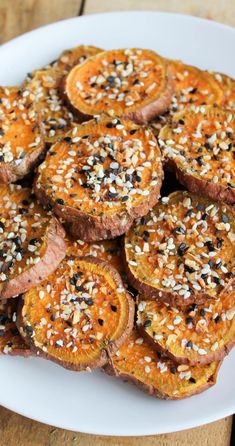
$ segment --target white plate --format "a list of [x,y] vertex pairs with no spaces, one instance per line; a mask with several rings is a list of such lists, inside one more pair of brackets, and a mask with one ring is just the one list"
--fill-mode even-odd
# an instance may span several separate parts
[[[235,349],[224,362],[220,371],[217,385],[203,394],[178,402],[161,401],[148,396],[132,386],[105,375],[98,371],[91,374],[70,372],[46,360],[0,357],[0,377],[1,381],[0,404],[23,415],[45,423],[72,430],[100,435],[146,435],[164,433],[186,429],[210,422],[232,414],[235,409],[235,382],[234,378]],[[71,19],[50,25],[24,35],[0,47],[1,66],[0,73],[0,84],[12,84],[21,82],[27,72],[52,60],[63,50],[81,43],[94,45],[105,48],[134,47],[151,48],[168,57],[180,58],[199,67],[222,71],[235,77],[235,63],[232,50],[235,46],[235,29],[216,23],[188,16],[150,12],[129,12],[104,14]]]

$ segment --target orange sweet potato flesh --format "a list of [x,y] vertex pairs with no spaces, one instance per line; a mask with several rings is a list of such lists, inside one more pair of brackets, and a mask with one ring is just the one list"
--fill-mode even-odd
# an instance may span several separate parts
[[66,257],[54,274],[39,286],[30,290],[25,294],[23,304],[19,311],[19,322],[20,332],[26,336],[32,350],[54,361],[67,368],[79,371],[101,366],[107,362],[109,355],[113,354],[125,340],[132,330],[134,313],[134,303],[125,290],[120,277],[116,270],[105,262],[90,256],[81,258]]
[[218,82],[213,75],[205,71],[203,71],[193,66],[187,65],[180,61],[172,60],[169,63],[169,69],[171,73],[175,92],[172,103],[170,108],[173,113],[182,110],[187,106],[191,109],[195,109],[195,107],[206,104],[211,105],[217,104],[218,105],[222,104],[224,100],[223,90]]
[[183,191],[178,191],[165,198],[144,218],[137,220],[125,237],[125,253],[128,279],[135,288],[149,298],[156,299],[181,307],[194,303],[200,304],[217,298],[234,280],[235,228],[234,211],[231,206],[217,202]]
[[31,353],[29,348],[20,335],[18,330],[16,326],[16,313],[17,309],[18,301],[17,299],[9,299],[5,301],[0,301],[0,353],[12,355],[29,356]]
[[151,343],[152,347],[165,354],[179,364],[201,365],[206,364],[223,359],[225,355],[229,353],[235,342],[235,290],[223,294],[212,302],[208,302],[203,305],[198,306],[194,304],[183,310],[179,310],[157,301],[148,301],[146,297],[140,296],[138,300],[138,322],[144,335]]
[[28,95],[18,87],[0,87],[0,183],[10,183],[22,178],[31,171],[44,149],[44,145],[42,131],[42,127],[38,116],[34,111]]
[[166,161],[168,167],[176,172],[178,180],[192,192],[198,193],[216,200],[225,201],[232,204],[235,203],[235,163],[234,152],[235,112],[211,107],[202,107],[197,113],[193,112],[184,112],[174,115],[172,122],[169,126],[165,126],[161,131],[159,135],[159,143]]
[[77,111],[77,116],[81,121],[98,114],[107,113],[111,116],[121,116],[126,117],[140,124],[148,122],[159,114],[167,110],[170,104],[173,91],[172,86],[171,79],[168,75],[167,61],[154,52],[149,50],[138,49],[128,49],[112,50],[103,52],[91,57],[82,64],[74,67],[65,78],[62,91],[65,97],[72,108]]
[[218,362],[214,362],[203,367],[195,366],[179,365],[175,364],[172,360],[157,353],[140,335],[137,330],[133,330],[131,335],[112,358],[112,362],[104,368],[107,373],[132,382],[149,394],[158,398],[175,400],[185,398],[201,392],[212,386],[216,383],[216,379],[220,364]]
[[0,299],[6,299],[20,294],[26,291],[32,286],[34,286],[50,274],[58,265],[65,255],[66,247],[64,240],[64,230],[57,220],[46,212],[36,201],[32,194],[30,189],[15,185],[7,186],[0,186],[0,201],[1,205],[0,210]]
[[215,79],[219,82],[222,89],[224,93],[224,100],[223,104],[225,108],[231,109],[235,110],[235,80],[232,78],[224,74],[220,73],[214,73],[214,75]]
[[123,121],[104,117],[98,121],[93,120],[75,128],[64,140],[53,145],[39,169],[35,187],[35,192],[39,200],[44,204],[49,203],[56,215],[62,217],[67,224],[68,231],[77,238],[87,241],[92,241],[113,238],[122,234],[129,228],[136,217],[145,215],[148,211],[158,200],[163,175],[160,154],[155,137],[151,131],[138,126],[129,121]]

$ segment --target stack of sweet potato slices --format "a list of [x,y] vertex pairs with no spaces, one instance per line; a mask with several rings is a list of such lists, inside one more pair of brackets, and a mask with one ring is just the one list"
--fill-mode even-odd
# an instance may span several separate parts
[[[105,51],[94,46],[82,45],[62,52],[56,60],[28,74],[21,87],[0,87],[0,353],[27,356],[35,355],[51,360],[66,368],[78,371],[102,368],[106,373],[134,383],[152,396],[167,399],[181,399],[203,391],[215,384],[221,363],[235,343],[235,225],[233,205],[235,201],[234,165],[235,129],[235,81],[227,75],[207,72],[179,61],[169,60],[150,50],[136,48]],[[162,191],[172,189],[170,170],[179,182],[168,197],[162,196]]]

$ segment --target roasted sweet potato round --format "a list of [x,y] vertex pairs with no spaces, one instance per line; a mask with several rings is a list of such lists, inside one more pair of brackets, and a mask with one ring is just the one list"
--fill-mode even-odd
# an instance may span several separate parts
[[47,143],[51,143],[55,141],[66,132],[71,129],[74,121],[74,115],[68,108],[59,94],[59,87],[64,74],[59,71],[50,68],[46,70],[38,70],[33,73],[30,78],[27,78],[24,84],[24,88],[28,95],[32,104],[33,109],[37,111],[40,110],[41,114],[43,128],[45,133],[45,140]]
[[134,303],[124,288],[120,276],[112,266],[105,262],[90,256],[81,258],[66,257],[57,270],[45,281],[37,287],[32,289],[25,294],[22,305],[19,310],[18,325],[22,334],[29,343],[32,350],[45,357],[54,361],[67,368],[79,371],[104,365],[107,361],[110,355],[114,353],[125,340],[132,330],[134,313]]
[[139,124],[146,123],[159,114],[167,110],[170,104],[173,91],[171,79],[168,74],[167,61],[154,52],[149,50],[137,49],[121,49],[102,52],[90,58],[80,65],[75,66],[69,73],[64,81],[62,92],[73,110],[77,110],[77,115],[80,120],[86,120],[95,115],[107,113],[111,116],[120,116],[128,118]]
[[151,124],[156,137],[162,128],[162,127],[170,122],[175,113],[183,110],[187,107],[187,110],[197,110],[198,106],[207,104],[212,105],[216,104],[219,105],[224,104],[225,98],[224,90],[214,75],[205,71],[203,71],[193,66],[187,65],[180,61],[174,60],[169,60],[169,68],[172,78],[174,93],[168,112],[163,115],[159,115]]
[[56,268],[65,255],[66,247],[64,240],[64,230],[57,220],[57,219],[47,213],[36,201],[32,195],[31,190],[17,185],[11,185],[8,187],[4,186],[0,186],[0,299],[5,299],[16,296],[24,292],[44,279]]
[[22,178],[31,171],[44,149],[44,144],[42,130],[42,126],[38,114],[36,114],[31,103],[27,92],[23,92],[19,87],[0,87],[0,183],[6,184],[17,181]]
[[213,75],[207,72],[193,66],[187,65],[180,61],[174,60],[169,60],[169,69],[172,76],[175,93],[173,97],[170,109],[172,113],[183,110],[187,105],[192,111],[198,106],[208,104],[206,105],[222,104],[224,100],[223,90],[218,82]]
[[208,302],[200,306],[193,304],[183,310],[179,310],[166,304],[155,301],[148,301],[147,298],[140,296],[138,299],[138,323],[142,333],[151,343],[153,347],[162,353],[167,355],[177,363],[195,365],[208,364],[214,361],[222,360],[229,352],[235,343],[235,291],[230,291],[223,294],[212,302]]
[[0,353],[12,355],[29,356],[31,353],[29,348],[20,335],[18,330],[16,326],[16,313],[17,309],[18,301],[17,299],[10,299],[6,300],[0,301]]
[[232,78],[224,74],[220,73],[214,73],[214,75],[215,79],[219,82],[222,89],[224,93],[224,97],[223,106],[226,108],[235,110],[235,80]]
[[93,120],[73,129],[72,133],[61,141],[52,146],[44,161],[39,168],[37,180],[35,184],[35,192],[42,204],[49,203],[56,215],[62,217],[67,224],[68,231],[74,236],[85,241],[90,241],[113,238],[124,233],[131,225],[134,219],[145,214],[158,200],[163,175],[160,154],[155,138],[151,131],[137,126],[129,121],[122,121],[105,117],[97,122]]
[[70,49],[68,49],[62,52],[58,59],[50,64],[50,67],[57,71],[61,73],[66,74],[70,71],[72,67],[83,62],[88,58],[97,54],[103,51],[102,49],[93,46],[87,45],[81,45]]
[[201,367],[175,364],[172,360],[156,352],[140,335],[135,329],[130,336],[112,358],[112,362],[104,368],[107,373],[132,382],[151,395],[159,398],[176,400],[186,398],[203,391],[215,384],[220,363],[216,362]]
[[202,107],[196,112],[190,112],[186,111],[175,115],[174,116],[170,125],[163,128],[160,133],[158,140],[167,164],[168,168],[175,171],[179,181],[191,191],[211,198],[217,200],[225,201],[232,204],[235,203],[235,160],[234,155],[235,133],[235,112],[225,110],[212,107]]
[[165,198],[145,217],[136,221],[125,237],[125,250],[127,274],[131,284],[140,292],[150,298],[155,298],[180,307],[194,303],[200,304],[205,302],[209,299],[215,299],[234,281],[235,265],[235,226],[234,211],[231,206],[211,201],[205,198],[182,191],[178,191]]
[[104,260],[111,264],[119,273],[121,275],[124,285],[126,284],[126,277],[124,263],[122,253],[122,242],[121,238],[117,238],[112,240],[107,240],[89,243],[85,242],[81,240],[74,240],[69,237],[68,236],[66,240],[67,248],[66,253],[69,257],[70,255],[78,257],[91,256]]

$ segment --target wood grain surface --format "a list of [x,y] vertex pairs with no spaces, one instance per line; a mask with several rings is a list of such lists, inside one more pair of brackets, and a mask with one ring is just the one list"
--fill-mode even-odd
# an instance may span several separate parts
[[[0,44],[16,36],[45,24],[77,15],[118,10],[153,10],[179,12],[215,20],[235,26],[235,0],[123,0],[0,0]],[[228,417],[222,420],[198,428],[165,435],[142,437],[106,437],[86,435],[52,427],[33,421],[0,407],[0,446],[135,446],[229,446],[230,442],[232,423],[232,417]]]

